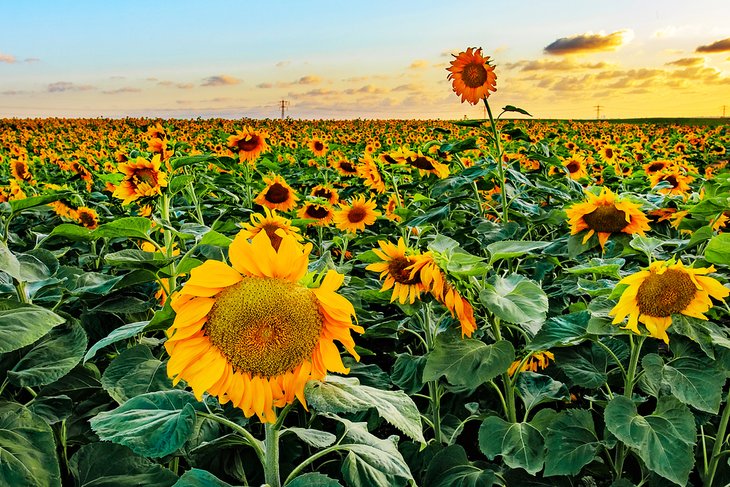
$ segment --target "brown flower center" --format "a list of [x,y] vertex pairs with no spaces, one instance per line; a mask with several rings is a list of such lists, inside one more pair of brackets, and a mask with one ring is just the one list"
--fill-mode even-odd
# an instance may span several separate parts
[[566,167],[570,174],[574,174],[580,170],[580,164],[578,161],[572,160],[566,165]]
[[315,151],[318,152],[322,151],[324,148],[324,144],[321,142],[317,140],[318,141],[314,141],[313,146]]
[[241,152],[250,152],[256,149],[260,144],[260,140],[258,136],[252,135],[248,140],[242,139],[237,142],[236,145],[240,153]]
[[150,168],[143,168],[135,170],[133,177],[136,184],[144,183],[148,184],[151,188],[157,186],[158,179],[157,178],[157,173],[154,169]]
[[613,149],[609,148],[606,148],[605,151],[606,158],[611,159],[613,158],[613,153],[614,155]]
[[241,282],[222,291],[218,296],[205,325],[205,330],[212,344],[217,347],[236,370],[264,377],[273,377],[290,371],[312,355],[321,333],[323,321],[318,302],[312,291],[298,284],[278,279],[259,277],[244,277]]
[[326,218],[329,214],[329,210],[325,207],[317,205],[308,205],[304,213],[309,217],[316,219],[322,219]]
[[411,279],[411,270],[407,268],[415,262],[411,259],[402,255],[402,257],[396,257],[391,260],[388,265],[388,271],[395,281],[402,284],[411,285],[417,284],[421,282],[420,274],[416,273]]
[[679,183],[675,175],[670,175],[665,177],[661,180],[668,182],[671,185],[673,189],[677,188],[679,185]]
[[366,218],[367,214],[366,208],[360,206],[355,206],[347,213],[347,217],[350,223],[358,223],[362,221]]
[[418,156],[414,159],[408,161],[411,165],[419,169],[426,170],[431,170],[436,169],[432,163],[428,158],[422,156]]
[[313,192],[313,196],[324,198],[329,200],[333,195],[332,191],[326,188],[318,188]]
[[648,166],[647,171],[648,172],[652,173],[660,170],[664,168],[665,164],[662,162],[655,162]]
[[461,76],[465,85],[470,88],[477,88],[484,85],[488,78],[488,74],[486,69],[482,63],[471,62],[464,67]]
[[81,223],[84,227],[94,227],[97,223],[96,219],[93,214],[87,211],[81,211],[77,214]]
[[357,171],[353,164],[347,161],[342,161],[339,166],[344,172],[349,173],[356,173]]
[[683,312],[694,298],[697,290],[689,274],[680,270],[670,269],[661,274],[653,273],[643,281],[638,290],[637,297],[638,308],[641,314],[657,317],[667,317],[673,314]]
[[630,224],[626,219],[626,213],[618,209],[613,205],[602,205],[597,207],[594,211],[583,216],[583,219],[589,228],[597,232],[610,233],[618,233]]
[[265,199],[270,202],[276,204],[282,203],[288,200],[290,193],[288,189],[276,181],[275,183],[270,186],[265,196]]

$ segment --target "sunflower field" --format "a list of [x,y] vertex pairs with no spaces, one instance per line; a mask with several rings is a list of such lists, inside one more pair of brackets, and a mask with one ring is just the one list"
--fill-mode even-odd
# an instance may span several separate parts
[[300,121],[296,120],[2,119],[0,127],[0,486],[158,486],[383,487],[726,485],[730,475],[730,399],[726,382],[730,374],[730,127],[720,124],[644,124],[528,120],[528,111],[509,105],[493,112],[488,97],[496,88],[495,70],[480,49],[468,49],[452,61],[448,76],[461,100],[486,106],[487,120]]

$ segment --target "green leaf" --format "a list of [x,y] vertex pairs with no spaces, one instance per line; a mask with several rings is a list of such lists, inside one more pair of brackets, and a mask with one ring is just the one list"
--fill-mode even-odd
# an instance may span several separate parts
[[290,482],[286,484],[286,487],[342,487],[338,481],[318,472],[311,472],[297,477]]
[[515,112],[523,114],[532,117],[532,115],[525,110],[511,105],[506,105],[502,110],[505,112]]
[[21,280],[20,264],[16,256],[12,253],[4,242],[0,241],[0,271],[4,272],[19,281]]
[[19,349],[33,343],[46,334],[53,328],[65,322],[65,319],[49,310],[38,306],[28,304],[11,309],[0,309],[0,321],[2,325],[2,333],[0,333],[0,353],[8,352]]
[[232,240],[228,237],[214,230],[210,230],[202,237],[198,244],[201,245],[209,245],[221,247],[227,247],[231,244]]
[[555,363],[568,377],[571,384],[591,389],[597,389],[607,382],[607,378],[608,356],[605,350],[598,345],[592,343],[588,343],[580,346],[556,350],[555,355]]
[[87,272],[78,276],[76,283],[76,287],[71,291],[75,295],[89,294],[100,295],[106,295],[122,280],[123,276],[113,276],[101,273]]
[[180,390],[153,392],[132,398],[116,409],[100,413],[90,421],[93,430],[102,440],[114,442],[129,447],[137,454],[154,458],[162,457],[173,453],[179,449],[192,434],[196,416],[196,409],[204,410],[203,405],[196,400],[192,393]]
[[479,296],[481,302],[496,316],[505,321],[512,323],[522,323],[532,321],[544,321],[548,308],[548,298],[544,292],[538,284],[518,274],[513,274],[505,278],[497,276],[485,285]]
[[47,424],[52,425],[66,419],[71,415],[73,407],[73,402],[70,397],[63,395],[57,396],[38,396],[27,406],[29,410],[43,419]]
[[137,238],[147,240],[153,223],[148,219],[143,217],[123,217],[104,224],[99,226],[93,233],[96,238]]
[[108,265],[124,268],[136,268],[149,267],[153,269],[165,267],[175,260],[175,257],[169,258],[159,252],[148,252],[136,249],[127,249],[116,252],[107,254],[103,259]]
[[434,350],[428,354],[423,374],[423,382],[434,381],[443,375],[453,385],[475,388],[502,373],[507,371],[515,358],[514,346],[508,341],[502,340],[490,345],[475,339],[460,339],[457,335],[443,333],[437,336]]
[[561,412],[555,417],[548,430],[545,440],[546,450],[544,476],[566,475],[573,476],[578,475],[583,467],[593,461],[600,447],[601,443],[596,434],[592,415],[589,410],[574,409]]
[[688,250],[707,241],[711,239],[714,233],[714,231],[711,226],[707,225],[699,228],[692,233],[691,237],[684,250]]
[[592,274],[596,275],[607,276],[617,279],[621,278],[619,271],[625,262],[625,260],[621,258],[602,259],[600,258],[592,258],[588,263],[579,265],[564,269],[567,273],[578,275]]
[[55,227],[48,236],[48,238],[56,236],[73,241],[92,240],[98,238],[93,231],[79,225],[68,223],[61,223]]
[[730,233],[722,233],[715,236],[710,240],[705,249],[705,254],[704,256],[707,261],[714,264],[730,266]]
[[528,412],[541,403],[549,401],[564,400],[569,400],[570,394],[566,386],[561,382],[557,381],[546,375],[536,373],[528,371],[524,371],[519,374],[516,385],[517,390],[525,405]]
[[496,416],[490,416],[484,420],[479,430],[479,448],[491,461],[497,456],[502,456],[504,463],[511,468],[523,468],[529,473],[534,475],[542,468],[544,457],[544,438],[536,427],[528,423],[509,423]]
[[403,353],[398,355],[396,360],[390,377],[393,383],[401,389],[407,394],[411,395],[417,393],[423,388],[424,384],[422,380],[423,372],[427,358],[424,356],[414,356],[407,353]]
[[576,345],[582,342],[588,338],[586,330],[591,316],[589,311],[584,310],[574,313],[553,317],[547,320],[532,340],[527,346],[528,350],[537,351],[547,350],[558,346],[562,347]]
[[183,474],[173,486],[174,487],[233,487],[232,485],[219,479],[214,475],[207,471],[195,468],[193,468]]
[[52,383],[67,374],[81,361],[87,346],[87,337],[82,327],[76,324],[69,327],[60,327],[52,329],[49,333],[39,340],[35,345],[8,373],[9,382],[17,386],[35,387]]
[[397,448],[397,437],[391,437],[385,440],[380,439],[369,433],[366,428],[365,423],[353,423],[342,418],[330,416],[346,425],[346,437],[348,442],[340,445],[349,452],[342,464],[341,471],[348,485],[355,487],[383,487],[400,486],[413,479],[409,468]]
[[135,487],[139,486],[156,487],[169,487],[176,484],[178,477],[170,470],[145,458],[136,455],[128,448],[113,443],[103,442],[84,444],[69,461],[69,466],[78,487]]
[[324,381],[309,381],[305,388],[305,396],[308,404],[317,411],[334,413],[363,411],[374,407],[380,416],[415,441],[425,444],[419,411],[412,399],[402,391],[389,391],[361,385],[357,379],[328,375]]
[[686,485],[690,473],[694,465],[693,447],[696,440],[696,430],[694,417],[687,407],[674,397],[665,396],[658,399],[655,411],[647,416],[642,416],[637,413],[636,405],[626,396],[615,396],[606,406],[604,414],[606,426],[620,441],[633,448],[649,469],[661,476],[679,485]]
[[492,243],[487,246],[490,257],[489,263],[492,264],[498,260],[503,259],[509,259],[526,255],[535,255],[534,251],[544,249],[553,242],[547,241],[523,241],[503,240]]
[[58,192],[52,192],[41,195],[18,200],[12,200],[8,202],[10,205],[13,213],[17,213],[21,211],[53,202],[66,197],[73,193],[70,191],[62,191]]
[[647,237],[636,234],[629,243],[631,247],[642,252],[650,259],[653,257],[656,250],[661,247],[664,242],[661,240],[651,237]]
[[114,400],[121,404],[133,397],[150,392],[163,391],[173,389],[171,381],[167,376],[166,364],[153,356],[149,348],[144,345],[138,345],[124,351],[112,361],[103,373],[101,381],[102,386]]
[[106,337],[100,340],[92,346],[84,356],[84,363],[94,357],[99,350],[113,343],[133,337],[142,332],[149,322],[147,321],[142,321],[126,324],[114,330]]
[[337,440],[337,436],[328,432],[315,429],[311,429],[296,427],[291,427],[283,430],[282,435],[285,433],[291,433],[296,435],[300,439],[309,445],[318,448],[325,448],[333,444]]
[[53,431],[45,421],[20,404],[8,402],[0,404],[0,484],[8,486],[61,486],[60,470],[56,453],[56,445]]
[[184,189],[189,183],[193,183],[196,178],[194,175],[188,175],[180,174],[182,175],[177,175],[171,178],[168,183],[168,190],[171,196],[174,195]]
[[463,447],[459,445],[451,445],[438,452],[429,463],[423,482],[423,486],[436,487],[490,487],[494,485],[496,479],[495,472],[489,469],[483,470],[470,462]]

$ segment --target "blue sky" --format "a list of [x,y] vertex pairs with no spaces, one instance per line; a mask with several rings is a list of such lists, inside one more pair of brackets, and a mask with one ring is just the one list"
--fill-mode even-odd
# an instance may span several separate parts
[[[718,116],[723,104],[730,105],[730,50],[717,43],[730,38],[730,2],[702,0],[694,2],[658,1],[581,2],[577,1],[479,1],[444,2],[326,1],[261,3],[224,1],[0,2],[3,24],[0,34],[0,116],[58,116],[277,117],[277,100],[290,100],[289,116],[300,118],[421,118],[481,116],[481,109],[460,103],[445,77],[450,53],[480,45],[497,65],[498,91],[492,96],[495,104],[517,104],[541,117],[584,118],[595,114],[591,107],[601,103],[607,116]],[[559,39],[597,40],[599,48],[549,54],[544,49]],[[696,53],[697,47],[715,45],[709,52]]]

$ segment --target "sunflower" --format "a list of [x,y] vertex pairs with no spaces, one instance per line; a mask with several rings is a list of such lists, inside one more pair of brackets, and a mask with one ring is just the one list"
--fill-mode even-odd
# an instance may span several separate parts
[[334,213],[330,207],[325,205],[321,205],[314,203],[308,203],[299,210],[297,214],[300,218],[314,220],[316,220],[309,225],[321,226],[325,226],[332,222]]
[[350,331],[364,333],[363,328],[352,323],[355,312],[351,302],[335,292],[343,284],[344,276],[333,270],[328,271],[317,289],[304,284],[314,279],[306,273],[312,244],[303,246],[292,237],[280,232],[282,240],[279,250],[274,250],[266,234],[260,233],[250,241],[238,235],[229,247],[230,265],[211,259],[191,271],[191,277],[173,298],[171,304],[177,316],[168,331],[165,346],[170,356],[166,371],[175,385],[183,378],[200,401],[204,392],[217,396],[221,403],[229,402],[241,409],[246,417],[256,414],[262,422],[274,422],[276,418],[275,408],[293,403],[296,397],[306,407],[304,388],[309,379],[323,380],[328,371],[347,374],[350,370],[343,365],[335,340],[339,341],[358,361]]
[[268,235],[274,249],[278,251],[281,243],[281,238],[277,233],[280,229],[286,235],[294,237],[296,240],[301,241],[302,237],[299,233],[299,229],[292,226],[289,220],[277,215],[275,210],[270,210],[264,206],[264,214],[258,213],[251,214],[251,223],[244,223],[239,234],[242,238],[252,239],[262,231]]
[[328,152],[329,148],[327,143],[315,137],[308,142],[308,147],[316,157],[324,156]]
[[350,177],[358,175],[358,165],[352,161],[342,157],[337,157],[332,164],[332,165],[341,175],[345,176]]
[[586,168],[586,162],[585,158],[578,154],[575,153],[566,158],[561,158],[562,165],[567,171],[570,178],[574,180],[578,180],[588,175]]
[[373,224],[381,213],[376,210],[376,202],[373,200],[366,201],[362,195],[352,200],[349,205],[340,204],[340,209],[334,213],[334,222],[339,229],[350,232],[355,233],[359,230],[364,230],[366,226]]
[[311,191],[310,195],[313,196],[325,199],[329,204],[334,205],[339,202],[339,196],[337,191],[333,188],[329,186],[323,185],[317,185]]
[[715,271],[715,267],[703,268],[686,268],[681,262],[671,263],[664,261],[655,261],[648,268],[623,278],[618,284],[628,285],[624,290],[616,306],[608,314],[614,317],[612,324],[619,324],[628,316],[629,320],[626,328],[639,335],[638,322],[644,323],[651,336],[669,342],[666,331],[671,324],[671,316],[675,313],[706,320],[704,314],[713,306],[710,297],[722,300],[730,294],[730,290],[724,287],[716,280],[705,275]]
[[119,184],[114,191],[113,196],[123,200],[122,204],[125,205],[142,197],[151,196],[156,196],[161,194],[161,188],[167,186],[167,174],[160,171],[160,155],[156,154],[150,162],[142,157],[139,157],[126,163],[120,163],[117,170],[126,176]]
[[452,87],[457,96],[461,96],[461,102],[467,101],[473,105],[478,104],[481,100],[489,97],[490,92],[496,92],[496,76],[494,67],[489,64],[489,56],[483,57],[481,48],[476,49],[471,47],[455,56],[454,60],[450,62],[451,66],[446,70],[450,72],[447,79],[452,81]]
[[647,175],[651,175],[658,172],[662,171],[669,167],[671,163],[666,160],[655,160],[657,161],[652,161],[642,165],[643,170]]
[[358,176],[364,179],[363,184],[380,194],[384,193],[386,190],[385,184],[378,167],[369,154],[366,153],[361,165],[360,163],[357,167]]
[[618,150],[616,147],[609,145],[604,145],[599,151],[601,158],[608,164],[613,164],[617,162],[619,154]]
[[423,155],[421,151],[415,152],[405,147],[403,147],[398,151],[391,153],[391,155],[398,163],[411,166],[418,169],[420,175],[433,174],[442,179],[448,177],[449,173],[449,168],[444,164],[438,162],[433,158]]
[[452,316],[456,316],[460,323],[462,333],[462,337],[465,336],[471,337],[477,327],[472,306],[447,280],[444,274],[436,262],[431,252],[428,252],[414,257],[415,261],[411,268],[412,275],[419,274],[421,280],[426,287],[435,299],[445,306],[450,312]]
[[97,212],[94,209],[82,206],[82,207],[77,208],[74,215],[74,219],[83,226],[92,230],[97,228],[99,221]]
[[587,192],[588,201],[576,204],[565,210],[571,226],[571,235],[577,234],[584,230],[588,230],[583,239],[584,244],[596,233],[602,249],[612,233],[624,233],[632,235],[637,233],[643,236],[645,231],[650,230],[649,221],[638,205],[627,200],[620,200],[609,188],[604,187],[598,196]]
[[372,250],[382,261],[369,264],[365,269],[376,272],[380,272],[380,279],[384,281],[381,292],[386,291],[392,288],[391,302],[397,299],[402,305],[408,301],[411,305],[427,290],[421,279],[420,272],[412,273],[412,267],[416,262],[412,252],[406,247],[403,238],[400,238],[397,245],[386,241],[379,241],[378,243],[382,250],[374,249]]
[[11,162],[11,171],[12,175],[16,180],[21,181],[31,182],[33,179],[32,175],[29,171],[27,161],[20,159]]
[[268,149],[268,145],[266,139],[268,135],[264,132],[258,132],[252,127],[248,126],[240,130],[235,134],[228,137],[227,144],[230,149],[237,153],[241,162],[247,161],[251,163],[255,161],[261,153]]
[[522,360],[517,360],[513,362],[507,372],[509,376],[513,376],[517,372],[519,367],[519,372],[527,371],[536,372],[539,370],[545,369],[549,364],[550,360],[554,360],[554,353],[547,351],[543,351],[541,352],[535,352],[530,355],[528,359],[523,362]]
[[299,198],[294,193],[292,189],[280,175],[264,177],[264,181],[267,185],[254,200],[258,204],[264,206],[270,209],[274,209],[282,211],[288,211],[294,208]]
[[662,182],[667,182],[672,187],[660,189],[659,193],[666,195],[685,195],[690,189],[689,183],[690,183],[695,179],[691,176],[682,174],[678,169],[670,169],[654,173],[649,176],[650,183],[653,187]]
[[389,196],[389,198],[385,208],[385,216],[389,219],[396,222],[399,222],[403,219],[395,213],[395,210],[400,207],[399,204],[398,198],[395,193],[394,193]]

